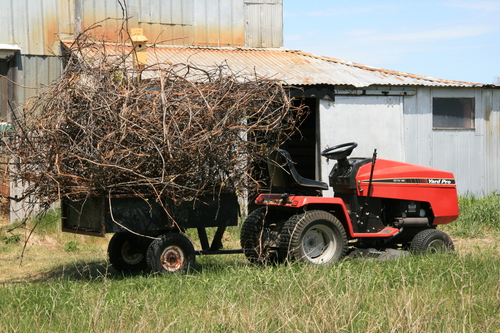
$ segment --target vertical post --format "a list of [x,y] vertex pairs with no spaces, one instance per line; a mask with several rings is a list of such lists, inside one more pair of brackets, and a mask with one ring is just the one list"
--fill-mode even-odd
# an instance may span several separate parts
[[147,47],[146,42],[148,41],[147,37],[143,35],[143,29],[139,28],[132,28],[131,31],[131,37],[133,49],[132,55],[133,54],[134,67],[140,72],[144,69],[147,64]]

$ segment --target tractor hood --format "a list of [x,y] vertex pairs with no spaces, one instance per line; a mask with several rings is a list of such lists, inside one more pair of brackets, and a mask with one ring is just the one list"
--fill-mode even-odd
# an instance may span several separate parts
[[[371,197],[390,198],[404,200],[427,202],[431,204],[435,218],[434,224],[447,223],[454,220],[458,215],[458,203],[455,179],[452,173],[432,168],[405,163],[381,159],[376,159],[372,180]],[[360,196],[367,196],[369,187],[371,167],[371,162],[360,167],[356,175],[357,193]]]
[[[400,162],[381,159],[376,159],[373,178],[373,184],[421,184],[436,185],[451,186],[455,187],[455,182],[454,175],[450,172],[440,170],[432,168]],[[371,166],[371,162],[359,168],[356,179],[358,183],[360,180],[363,184],[368,182],[370,178]]]

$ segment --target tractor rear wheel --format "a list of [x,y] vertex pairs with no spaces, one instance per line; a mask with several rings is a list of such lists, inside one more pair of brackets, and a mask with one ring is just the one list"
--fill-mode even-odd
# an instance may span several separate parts
[[432,253],[452,251],[454,250],[453,242],[449,236],[445,233],[439,230],[435,229],[426,229],[416,234],[412,241],[410,245],[410,251],[417,253]]
[[241,229],[240,242],[244,253],[247,259],[252,263],[264,265],[269,263],[274,264],[280,262],[280,258],[278,257],[279,235],[281,225],[273,215],[273,214],[269,212],[267,207],[261,207],[250,213],[244,222]]
[[196,253],[190,240],[185,236],[175,232],[164,234],[161,237],[153,241],[150,245],[147,252],[147,263],[149,268],[153,272],[164,274],[165,273],[186,273],[190,267],[194,266]]
[[127,232],[121,232],[113,234],[108,246],[108,255],[110,263],[114,269],[120,272],[134,272],[144,270],[147,268],[146,254],[148,247],[152,240],[152,239],[144,237]]
[[285,224],[281,233],[280,252],[282,256],[286,256],[290,260],[295,260],[314,264],[329,265],[343,258],[347,251],[347,236],[344,227],[336,217],[326,211],[318,210],[314,210],[297,215],[292,216]]

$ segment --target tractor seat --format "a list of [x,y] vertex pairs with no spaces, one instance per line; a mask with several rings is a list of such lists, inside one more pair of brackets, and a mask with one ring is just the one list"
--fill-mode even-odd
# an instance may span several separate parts
[[272,187],[285,189],[286,190],[292,189],[315,190],[328,190],[329,187],[327,183],[302,177],[297,171],[289,153],[285,150],[279,149],[270,154],[268,164],[268,168]]

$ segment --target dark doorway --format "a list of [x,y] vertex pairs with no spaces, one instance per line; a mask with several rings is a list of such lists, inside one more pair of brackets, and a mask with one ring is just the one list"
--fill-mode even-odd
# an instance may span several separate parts
[[[11,119],[9,115],[11,102],[13,102],[13,92],[16,86],[12,82],[14,77],[13,76],[14,71],[13,67],[15,59],[0,59],[0,135],[2,135],[8,130],[10,126],[7,122]],[[8,200],[4,198],[10,196],[10,190],[9,157],[8,149],[4,148],[3,143],[0,146],[0,194],[2,197],[0,200],[0,209],[4,214],[9,208]]]
[[[300,175],[306,178],[313,179],[317,179],[316,176],[318,168],[317,163],[317,141],[319,137],[319,133],[317,133],[318,110],[316,98],[297,98],[293,101],[298,105],[303,104],[307,109],[307,115],[303,120],[298,131],[287,141],[279,148],[287,150],[290,154]],[[254,177],[261,182],[262,187],[256,192],[249,193],[248,202],[248,213],[252,212],[256,207],[253,202],[257,195],[262,192],[270,191],[269,177],[268,168],[266,162],[255,166],[255,172]]]
[[289,152],[296,165],[296,168],[300,175],[306,178],[312,179],[316,179],[317,171],[317,142],[318,138],[317,123],[317,98],[303,98],[301,99],[296,99],[294,103],[301,103],[306,106],[307,115],[301,124],[298,131],[286,142],[281,147]]

